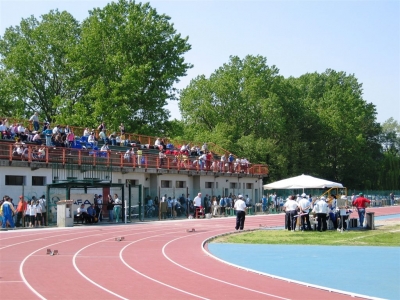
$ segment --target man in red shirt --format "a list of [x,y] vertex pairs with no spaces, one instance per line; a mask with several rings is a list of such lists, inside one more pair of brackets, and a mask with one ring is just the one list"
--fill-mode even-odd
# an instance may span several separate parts
[[363,225],[365,214],[365,210],[366,206],[370,204],[371,201],[363,196],[363,193],[361,192],[358,197],[354,200],[353,199],[352,205],[356,207],[358,211],[359,219],[360,223],[360,227],[364,226]]

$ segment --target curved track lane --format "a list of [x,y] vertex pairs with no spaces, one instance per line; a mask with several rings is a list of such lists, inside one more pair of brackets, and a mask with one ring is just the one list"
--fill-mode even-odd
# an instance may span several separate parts
[[[56,228],[8,231],[0,233],[0,292],[2,299],[21,299],[26,297],[44,299],[68,299],[94,296],[99,299],[222,299],[226,298],[235,299],[251,298],[256,299],[305,299],[338,299],[351,298],[350,296],[301,285],[243,270],[211,258],[203,248],[203,241],[213,236],[231,232],[235,222],[234,218],[220,218],[207,220],[186,220],[119,225],[65,228]],[[246,218],[245,229],[255,229],[262,225],[271,227],[283,225],[284,215],[272,215],[250,216]],[[400,207],[374,209],[376,215],[399,213]],[[51,256],[46,254],[46,248],[58,249],[61,255]],[[125,237],[124,241],[115,241],[115,237]],[[187,232],[187,230],[195,227],[195,232]]]

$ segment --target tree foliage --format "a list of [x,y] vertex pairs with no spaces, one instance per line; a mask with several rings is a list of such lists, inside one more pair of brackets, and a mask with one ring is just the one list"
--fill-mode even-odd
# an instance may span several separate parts
[[183,38],[174,28],[168,16],[160,14],[148,4],[137,4],[133,1],[120,0],[111,3],[102,8],[93,9],[81,25],[69,13],[54,11],[42,16],[40,21],[33,17],[22,20],[20,26],[8,28],[0,41],[1,68],[0,78],[7,78],[0,85],[0,93],[13,108],[22,108],[22,115],[28,116],[34,111],[39,111],[42,118],[66,124],[92,127],[104,120],[109,128],[116,129],[122,121],[128,131],[146,134],[157,134],[169,118],[169,111],[165,108],[167,99],[176,99],[174,85],[191,65],[184,61],[184,55],[190,48],[187,38]]
[[268,66],[266,58],[259,56],[246,56],[245,58],[231,57],[229,62],[211,74],[209,78],[198,76],[181,93],[180,105],[187,136],[195,140],[204,139],[223,145],[239,156],[248,158],[254,163],[268,163],[272,180],[305,173],[341,182],[355,188],[372,186],[378,182],[374,179],[382,158],[381,147],[377,138],[381,129],[376,120],[376,112],[374,106],[365,102],[362,97],[362,86],[353,75],[328,69],[323,73],[304,74],[298,78],[283,78],[275,66]]
[[39,111],[44,119],[53,120],[62,112],[61,107],[68,102],[76,102],[80,100],[82,95],[80,90],[76,88],[75,82],[76,78],[76,72],[69,60],[71,54],[78,41],[80,31],[78,22],[68,12],[60,12],[56,10],[42,16],[40,21],[33,16],[22,20],[19,26],[7,28],[4,35],[0,40],[0,72],[2,79],[0,85],[0,93],[6,104],[5,114],[11,109],[15,116],[28,116],[34,111]]

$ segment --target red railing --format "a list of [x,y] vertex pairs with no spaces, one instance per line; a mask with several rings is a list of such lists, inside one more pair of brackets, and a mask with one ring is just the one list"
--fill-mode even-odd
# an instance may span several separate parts
[[218,173],[230,173],[258,175],[264,176],[268,174],[268,166],[259,164],[255,165],[235,163],[236,162],[222,164],[219,160],[201,161],[197,157],[193,157],[184,155],[167,155],[162,158],[152,150],[142,150],[143,153],[140,160],[137,159],[137,154],[128,157],[124,151],[119,152],[114,150],[105,152],[90,150],[92,149],[85,149],[45,147],[45,156],[38,156],[37,153],[39,146],[31,144],[25,144],[24,146],[27,150],[24,154],[20,155],[13,154],[15,148],[15,144],[10,142],[0,142],[0,159],[7,159],[11,163],[14,161],[41,162],[46,164],[53,163],[85,165],[85,164],[98,165],[113,166],[150,169],[148,168],[172,170],[181,170],[208,171]]

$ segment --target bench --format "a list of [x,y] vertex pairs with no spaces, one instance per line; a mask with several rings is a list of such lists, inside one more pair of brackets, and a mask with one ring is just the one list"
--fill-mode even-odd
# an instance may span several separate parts
[[74,214],[74,223],[77,223],[78,225],[79,221],[82,225],[83,224],[85,220],[82,215],[78,214]]

